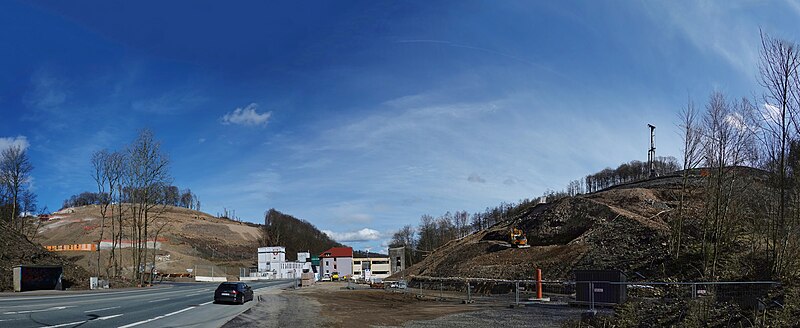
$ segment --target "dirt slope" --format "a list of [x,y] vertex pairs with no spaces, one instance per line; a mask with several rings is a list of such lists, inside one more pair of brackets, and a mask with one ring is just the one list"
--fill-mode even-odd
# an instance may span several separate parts
[[[178,207],[167,206],[158,220],[158,224],[165,223],[163,230],[159,234],[160,248],[157,253],[159,257],[156,264],[159,271],[165,273],[184,273],[195,265],[222,265],[230,267],[255,267],[256,257],[256,249],[261,238],[261,228],[253,223],[239,222],[217,218],[205,213]],[[94,243],[100,238],[101,215],[99,206],[93,205],[81,207],[64,209],[53,214],[53,218],[40,227],[38,241],[43,245],[56,245]],[[95,270],[96,255],[89,252],[63,252],[77,258],[79,263],[91,271]],[[110,240],[109,230],[111,225],[110,220],[106,218],[106,229],[103,239]],[[108,251],[102,251],[102,257],[108,257]],[[123,253],[124,260],[128,257]]]
[[8,291],[13,290],[13,286],[12,267],[18,265],[62,265],[64,269],[64,276],[62,282],[65,288],[76,289],[84,289],[88,288],[89,278],[89,274],[84,268],[61,256],[49,252],[37,244],[31,242],[23,236],[9,229],[4,222],[0,222],[0,291]]
[[[536,268],[542,268],[546,279],[570,279],[574,269],[618,269],[630,274],[652,277],[659,274],[661,263],[667,258],[667,243],[671,229],[666,221],[670,211],[677,206],[681,184],[679,175],[650,180],[646,183],[630,184],[591,194],[565,198],[552,203],[535,205],[524,210],[520,216],[465,237],[448,243],[435,251],[425,259],[397,275],[513,279],[531,279]],[[525,249],[509,248],[507,241],[509,228],[514,226],[524,230],[532,247]]]

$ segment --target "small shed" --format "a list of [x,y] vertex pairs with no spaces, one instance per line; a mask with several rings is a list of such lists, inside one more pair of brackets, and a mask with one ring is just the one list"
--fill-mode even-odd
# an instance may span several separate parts
[[625,274],[618,270],[574,270],[576,289],[576,303],[581,304],[588,304],[594,302],[595,305],[608,305],[621,304],[626,301],[626,295],[627,287]]
[[14,290],[18,292],[36,290],[63,290],[62,282],[63,272],[63,266],[33,265],[21,265],[13,267],[13,280]]

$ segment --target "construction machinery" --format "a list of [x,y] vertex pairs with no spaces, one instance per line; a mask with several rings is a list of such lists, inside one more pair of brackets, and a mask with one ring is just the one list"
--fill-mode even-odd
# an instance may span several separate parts
[[511,227],[509,235],[510,235],[510,242],[513,247],[520,248],[529,248],[526,235],[522,230],[515,227]]

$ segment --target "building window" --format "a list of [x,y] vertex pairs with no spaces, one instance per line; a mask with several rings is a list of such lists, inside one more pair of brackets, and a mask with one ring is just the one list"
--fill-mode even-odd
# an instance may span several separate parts
[[372,264],[389,264],[389,261],[373,261]]
[[333,269],[337,269],[337,266],[334,262]]
[[361,263],[361,261],[354,261],[354,265],[360,265]]
[[327,259],[325,262],[326,267],[327,266],[331,265],[330,264],[330,263]]
[[355,271],[354,273],[355,275],[359,275],[362,273],[359,271]]
[[375,275],[383,274],[387,274],[390,272],[386,271],[375,271],[373,272],[371,273],[373,274],[377,274]]

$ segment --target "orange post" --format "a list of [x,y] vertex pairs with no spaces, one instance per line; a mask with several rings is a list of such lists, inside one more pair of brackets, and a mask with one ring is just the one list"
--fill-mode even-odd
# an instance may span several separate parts
[[538,299],[542,299],[542,276],[541,269],[538,269],[537,267],[537,297]]

